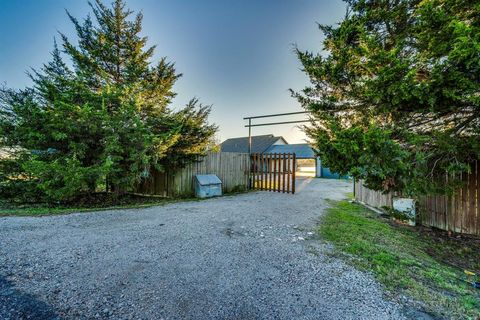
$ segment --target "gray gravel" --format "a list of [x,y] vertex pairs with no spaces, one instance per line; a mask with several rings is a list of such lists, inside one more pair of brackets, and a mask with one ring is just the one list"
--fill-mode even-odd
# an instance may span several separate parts
[[351,183],[335,180],[314,179],[300,181],[297,194],[293,195],[264,192],[257,192],[196,202],[186,202],[144,209],[84,213],[36,218],[9,217],[0,219],[0,319],[30,318],[35,319],[69,318],[74,319],[100,318],[127,319],[398,319],[403,318],[401,306],[385,300],[382,290],[371,275],[356,270],[332,255],[330,246],[313,238],[313,230],[317,221],[328,205],[327,199],[342,199],[351,189]]

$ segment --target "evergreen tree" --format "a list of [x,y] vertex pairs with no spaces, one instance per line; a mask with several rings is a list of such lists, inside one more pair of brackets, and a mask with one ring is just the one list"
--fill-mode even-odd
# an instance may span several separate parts
[[394,1],[372,0],[348,0],[348,14],[338,26],[319,26],[325,36],[324,45],[325,55],[297,50],[297,54],[312,85],[301,92],[293,94],[305,108],[311,112],[312,124],[304,128],[325,164],[341,174],[350,174],[357,178],[364,179],[369,187],[378,190],[400,190],[412,194],[442,192],[455,185],[454,178],[445,183],[445,172],[457,173],[470,171],[469,164],[480,156],[480,17],[480,4],[476,1],[452,0],[400,0]]
[[[154,168],[182,166],[204,152],[216,131],[216,126],[207,124],[210,107],[201,106],[195,98],[183,109],[174,113],[169,107],[174,97],[173,86],[180,75],[176,73],[174,65],[163,58],[156,64],[152,64],[155,47],[147,47],[147,38],[140,35],[142,28],[142,13],[133,15],[122,0],[116,0],[110,7],[97,0],[91,6],[94,20],[89,16],[81,22],[68,14],[76,30],[78,44],[74,44],[65,35],[61,33],[63,53],[55,43],[51,61],[30,74],[35,86],[19,91],[3,88],[0,93],[1,110],[0,127],[3,148],[16,151],[13,157],[0,163],[3,193],[13,195],[25,188],[50,200],[65,200],[86,192],[94,192],[107,183],[107,189],[119,194],[129,191]],[[63,55],[71,59],[68,64],[63,61]]]

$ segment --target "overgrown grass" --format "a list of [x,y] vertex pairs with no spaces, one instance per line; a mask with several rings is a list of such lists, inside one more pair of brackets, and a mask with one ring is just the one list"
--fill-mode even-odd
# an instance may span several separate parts
[[[431,248],[436,245],[434,238],[429,238],[408,226],[395,226],[371,211],[359,205],[345,201],[331,203],[333,206],[323,218],[318,231],[321,237],[333,243],[339,252],[345,253],[344,257],[360,269],[371,271],[391,294],[402,294],[420,302],[425,311],[439,317],[455,319],[480,319],[480,290],[469,285],[462,269],[441,262],[441,257],[433,256]],[[445,248],[445,252],[459,252],[454,248]],[[445,241],[444,246],[452,245]]]
[[[124,209],[145,208],[155,206],[163,205],[174,202],[179,201],[177,200],[159,199],[159,200],[148,202],[122,204],[106,206],[79,207],[73,206],[47,206],[39,204],[37,205],[27,205],[13,206],[0,203],[0,217],[5,216],[35,216],[58,215],[80,212],[88,212],[109,210],[118,209]],[[182,199],[183,201],[187,201],[187,199]]]

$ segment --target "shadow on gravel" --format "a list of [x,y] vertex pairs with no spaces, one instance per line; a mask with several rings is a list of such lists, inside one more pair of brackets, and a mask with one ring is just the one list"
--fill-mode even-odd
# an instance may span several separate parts
[[13,283],[9,281],[3,276],[0,275],[0,319],[36,319],[40,320],[61,319],[56,313],[53,307],[39,300],[32,295],[24,293],[14,288]]

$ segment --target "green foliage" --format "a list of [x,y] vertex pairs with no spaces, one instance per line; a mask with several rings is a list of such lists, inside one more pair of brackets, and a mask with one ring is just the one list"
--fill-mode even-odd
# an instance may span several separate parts
[[[146,47],[147,38],[140,36],[142,28],[142,14],[132,15],[122,0],[116,0],[110,8],[98,0],[91,5],[94,21],[90,16],[81,21],[68,14],[77,32],[78,43],[74,44],[65,35],[61,34],[63,51],[55,43],[51,61],[32,73],[33,87],[17,91],[6,88],[0,89],[0,148],[15,150],[13,158],[2,160],[0,175],[2,179],[0,193],[5,196],[19,195],[23,186],[38,197],[51,201],[65,201],[81,193],[93,193],[106,185],[108,190],[120,195],[129,191],[155,167],[159,169],[184,165],[206,151],[212,140],[217,126],[207,124],[210,107],[203,106],[195,99],[178,111],[171,110],[169,106],[175,94],[171,89],[180,75],[176,73],[174,65],[163,58],[156,64],[152,64],[155,47]],[[70,59],[68,64],[63,61],[64,55]],[[13,160],[15,171],[11,170]]]
[[304,107],[312,113],[312,125],[304,128],[323,161],[334,170],[365,180],[370,188],[384,191],[399,190],[411,194],[444,192],[454,187],[454,178],[445,183],[445,172],[453,174],[468,171],[472,161],[480,157],[480,24],[480,4],[476,1],[444,0],[404,0],[398,1],[348,0],[348,14],[338,26],[319,26],[325,35],[324,46],[325,55],[297,50],[298,57],[312,85],[294,95]]
[[73,213],[112,210],[117,210],[135,208],[145,208],[155,206],[159,206],[173,203],[189,201],[200,201],[196,198],[172,199],[167,199],[162,197],[150,196],[144,196],[136,194],[126,194],[121,197],[117,197],[114,193],[96,193],[94,194],[83,194],[67,203],[14,203],[10,201],[0,201],[0,217],[11,216],[36,216],[61,215]]
[[[439,242],[432,238],[424,237],[407,227],[389,225],[386,220],[379,218],[372,212],[359,205],[353,204],[345,201],[335,203],[323,218],[318,231],[321,237],[333,243],[338,250],[348,254],[346,258],[358,267],[372,272],[381,283],[393,294],[406,294],[422,303],[426,311],[441,318],[464,319],[474,319],[480,315],[480,293],[465,281],[462,269],[450,266],[440,261],[440,254],[431,249]],[[468,254],[452,254],[457,249],[455,244],[444,241],[441,244],[442,249],[452,261],[456,258],[465,261],[469,259]],[[432,256],[432,250],[436,255]]]

